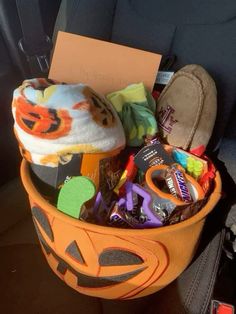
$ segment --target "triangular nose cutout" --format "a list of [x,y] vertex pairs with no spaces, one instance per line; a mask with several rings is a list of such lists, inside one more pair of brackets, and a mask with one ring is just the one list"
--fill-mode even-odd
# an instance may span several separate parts
[[68,247],[67,247],[65,252],[71,257],[75,260],[81,264],[85,264],[85,261],[82,255],[76,242],[77,241],[72,241]]

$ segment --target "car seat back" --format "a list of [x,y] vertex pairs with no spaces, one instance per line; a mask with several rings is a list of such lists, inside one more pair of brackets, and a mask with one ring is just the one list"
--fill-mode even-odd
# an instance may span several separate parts
[[236,66],[235,58],[236,52],[236,39],[235,35],[236,23],[236,2],[232,0],[227,1],[227,6],[223,1],[185,0],[180,2],[173,0],[150,0],[146,1],[138,0],[105,0],[101,1],[91,0],[64,0],[62,4],[55,30],[62,30],[109,41],[166,55],[176,55],[177,58],[171,69],[177,70],[187,64],[200,64],[211,74],[216,83],[218,94],[218,112],[215,127],[208,149],[215,149],[220,142],[236,102],[236,90],[235,86]]

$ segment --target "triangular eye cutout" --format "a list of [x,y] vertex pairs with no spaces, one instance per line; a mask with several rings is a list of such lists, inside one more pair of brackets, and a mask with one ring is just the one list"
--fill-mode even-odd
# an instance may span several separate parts
[[35,219],[39,224],[44,231],[52,242],[54,241],[54,239],[53,232],[51,227],[47,216],[42,209],[36,206],[35,206],[30,210],[32,210],[32,214]]
[[132,265],[143,264],[143,259],[139,256],[132,252],[123,250],[124,249],[110,249],[103,251],[99,257],[99,262],[100,266],[113,266],[128,265]]
[[73,243],[72,241],[68,247],[67,247],[65,252],[72,258],[76,261],[80,263],[81,264],[85,264],[84,258],[83,257],[80,251],[76,242],[77,241],[73,241]]

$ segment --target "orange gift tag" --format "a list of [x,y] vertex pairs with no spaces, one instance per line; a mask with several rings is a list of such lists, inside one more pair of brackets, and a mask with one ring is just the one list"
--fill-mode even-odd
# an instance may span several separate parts
[[143,82],[146,87],[151,91],[153,88],[161,59],[161,55],[120,45],[104,41],[63,32],[59,32],[58,35],[49,74],[49,78],[62,82],[69,83],[82,83],[87,84],[100,93],[105,95],[111,92],[124,88],[133,83]]

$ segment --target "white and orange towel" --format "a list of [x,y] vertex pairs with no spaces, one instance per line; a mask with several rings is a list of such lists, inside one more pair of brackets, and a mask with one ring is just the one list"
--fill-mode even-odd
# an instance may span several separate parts
[[32,79],[30,80],[25,80],[21,86],[15,90],[13,96],[12,109],[15,122],[14,127],[15,132],[22,154],[28,161],[36,164],[57,167],[59,162],[67,162],[74,153],[100,153],[121,150],[125,145],[125,137],[123,128],[119,118],[113,107],[106,98],[98,94],[89,87],[83,84],[61,84],[45,79]]

